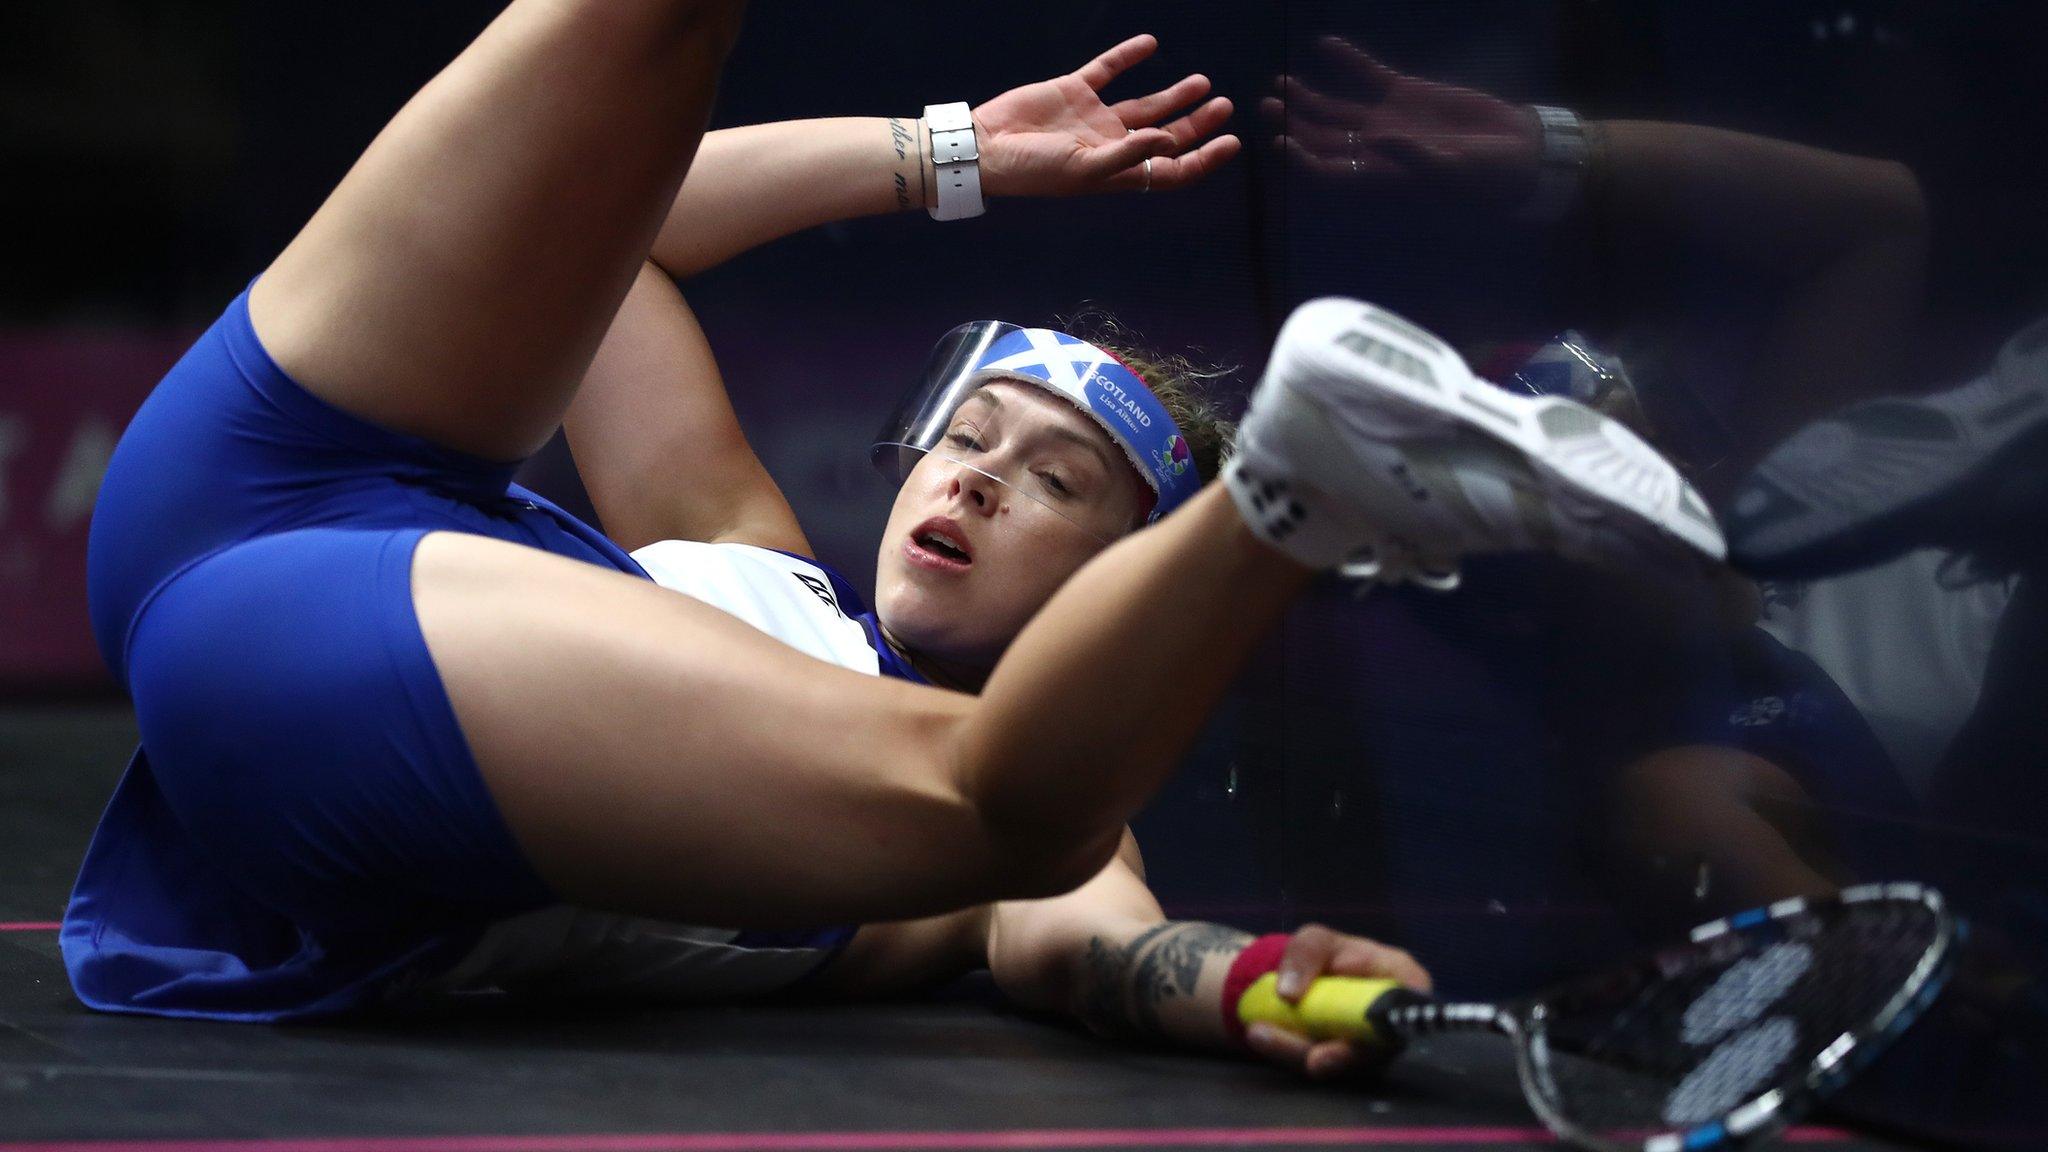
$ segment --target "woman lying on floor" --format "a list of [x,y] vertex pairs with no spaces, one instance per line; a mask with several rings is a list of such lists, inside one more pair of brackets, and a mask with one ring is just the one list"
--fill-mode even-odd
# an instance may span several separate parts
[[[134,697],[143,741],[85,860],[62,939],[79,996],[102,1010],[242,1020],[309,1019],[479,988],[691,999],[790,989],[859,994],[917,987],[984,964],[1020,1003],[1073,1014],[1101,1032],[1219,1045],[1234,1039],[1233,991],[1278,966],[1288,996],[1321,971],[1428,981],[1402,951],[1318,928],[1260,942],[1218,925],[1165,922],[1124,824],[1169,775],[1251,649],[1315,573],[1364,554],[1384,580],[1473,551],[1538,546],[1591,555],[1625,535],[1667,544],[1684,526],[1588,487],[1565,517],[1525,475],[1544,447],[1528,437],[1475,461],[1435,458],[1470,436],[1384,371],[1392,363],[1457,388],[1464,366],[1434,338],[1366,305],[1320,301],[1288,322],[1219,486],[1202,487],[1223,439],[1213,413],[1091,343],[1050,330],[983,325],[946,344],[889,449],[906,476],[884,539],[873,613],[815,561],[789,507],[742,437],[706,345],[672,281],[805,226],[924,205],[943,218],[972,212],[981,196],[1178,188],[1199,179],[1236,150],[1202,78],[1109,106],[1096,93],[1154,48],[1139,36],[1069,75],[913,121],[825,120],[702,133],[739,4],[517,1],[395,118],[297,238],[161,383],[126,432],[99,499],[90,573],[95,629],[110,667]],[[610,539],[511,482],[513,471],[565,421]],[[1603,436],[1605,421],[1564,401],[1494,399],[1482,419]],[[1327,1074],[1355,1060],[1351,1049],[1262,1030],[1245,1040],[1271,1057]],[[1426,462],[1416,475],[1486,480],[1424,507],[1376,465]]]

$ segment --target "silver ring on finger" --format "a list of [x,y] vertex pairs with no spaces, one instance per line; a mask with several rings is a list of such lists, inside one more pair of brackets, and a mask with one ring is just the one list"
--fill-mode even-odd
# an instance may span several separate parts
[[1147,157],[1143,163],[1143,172],[1144,178],[1141,193],[1147,193],[1151,190],[1153,174],[1153,158]]

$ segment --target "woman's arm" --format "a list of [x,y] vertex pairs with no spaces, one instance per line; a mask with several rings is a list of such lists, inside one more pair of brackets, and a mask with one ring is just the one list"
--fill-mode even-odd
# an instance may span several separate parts
[[[709,132],[653,248],[653,261],[675,277],[688,277],[762,244],[824,223],[929,207],[937,196],[924,121],[908,117],[805,119]],[[1098,95],[1103,86],[1156,51],[1157,38],[1142,34],[1117,45],[1076,72],[1005,92],[973,109],[984,196],[1066,196],[1144,188],[1144,161],[1151,158],[1151,191],[1165,191],[1195,183],[1235,154],[1239,141],[1229,134],[1209,139],[1232,114],[1230,100],[1209,96],[1210,82],[1197,73],[1157,92],[1108,105]],[[1160,123],[1183,108],[1188,114]]]
[[770,241],[831,222],[925,207],[932,172],[921,121],[913,117],[809,119],[739,127],[709,132],[653,247],[652,261],[675,278],[687,278]]
[[[991,932],[999,908],[1026,907],[1030,902],[1017,905],[980,904],[932,917],[861,925],[853,940],[809,986],[826,995],[865,997],[899,995],[934,987],[991,963]],[[1133,835],[1125,827],[1116,857],[1092,885],[1111,899],[1131,895],[1123,875],[1143,876],[1143,864]],[[1147,906],[1153,919],[1160,916],[1147,891],[1134,907],[1143,915]]]
[[[1004,994],[1023,1007],[1073,1019],[1103,1037],[1139,1042],[1165,1041],[1210,1049],[1229,1049],[1234,1043],[1223,1022],[1222,988],[1230,967],[1254,936],[1220,924],[1167,920],[1144,880],[1144,867],[1135,839],[1126,828],[1116,857],[1090,882],[1057,898],[989,903],[929,918],[864,925],[846,950],[810,986],[824,995],[867,996],[902,994],[936,986],[986,963]],[[1278,967],[1283,994],[1294,1000],[1318,974],[1389,977],[1427,991],[1428,973],[1404,951],[1310,924],[1293,934]],[[1324,1079],[1361,1065],[1360,1055],[1345,1042],[1318,1042],[1261,1025],[1249,1031],[1245,1043],[1261,1057]]]
[[[670,278],[692,275],[759,244],[827,222],[924,206],[932,180],[921,121],[841,118],[785,122],[709,133],[661,228],[649,258],[615,317],[564,421],[571,448],[606,532],[627,549],[664,539],[746,543],[810,555],[810,547],[786,499],[752,450],[740,427],[704,335]],[[985,191],[990,195],[1069,195],[1141,188],[1148,156],[1153,191],[1192,184],[1236,152],[1239,143],[1229,134],[1208,139],[1231,114],[1229,100],[1206,99],[1208,80],[1196,75],[1149,95],[1107,106],[1098,90],[1156,49],[1154,38],[1140,35],[1113,48],[1075,73],[1011,90],[974,109]],[[1197,101],[1194,110],[1157,128],[1150,125]]]
[[1773,315],[1751,377],[1756,392],[1772,402],[1738,406],[1737,423],[1757,446],[1772,444],[1823,411],[1900,386],[1922,303],[1930,236],[1927,204],[1918,177],[1901,162],[1847,155],[1781,140],[1698,126],[1638,121],[1587,124],[1593,158],[1584,215],[1604,225],[1615,260],[1634,252],[1637,266],[1617,270],[1625,283],[1656,275],[1660,251],[1701,250],[1753,271],[1775,290]]
[[[1703,253],[1766,284],[1775,315],[1750,380],[1773,403],[1743,406],[1752,441],[1768,445],[1820,410],[1895,386],[1921,298],[1930,232],[1924,194],[1916,175],[1902,163],[1848,155],[1778,139],[1682,123],[1614,120],[1582,124],[1587,153],[1572,217],[1584,227],[1618,293],[1652,297],[1678,254]],[[1492,214],[1532,210],[1547,134],[1533,109],[1478,90],[1400,73],[1348,42],[1330,36],[1319,46],[1333,67],[1347,74],[1358,100],[1327,95],[1288,76],[1263,111],[1284,133],[1278,141],[1303,169],[1380,201],[1455,207]]]
[[[987,921],[987,961],[998,985],[1012,999],[1026,1007],[1070,1016],[1100,1036],[1138,1042],[1168,1042],[1210,1049],[1228,1049],[1235,1043],[1224,1022],[1224,981],[1235,959],[1255,939],[1248,933],[1214,923],[1168,920],[1143,880],[1135,842],[1127,832],[1118,857],[1086,885],[1061,897],[995,904]],[[1282,995],[1297,999],[1314,977],[1323,973],[1393,978],[1421,989],[1429,988],[1429,974],[1404,951],[1311,924],[1296,931],[1279,965]],[[1313,1044],[1300,1037],[1261,1026],[1246,1037],[1255,1054],[1318,1076],[1335,1075],[1356,1063],[1357,1053],[1342,1041]]]
[[[1602,217],[1621,252],[1680,242],[1711,250],[1730,262],[1777,275],[1798,276],[1876,239],[1921,235],[1927,230],[1922,190],[1912,170],[1897,162],[1853,156],[1775,138],[1675,122],[1608,120],[1581,123],[1587,150],[1579,206]],[[1279,95],[1261,104],[1268,121],[1284,132],[1278,142],[1304,169],[1369,195],[1493,212],[1528,209],[1544,162],[1546,132],[1535,110],[1487,92],[1403,74],[1339,37],[1326,37],[1318,46],[1333,66],[1348,75],[1357,100],[1327,95],[1290,76],[1279,78]]]
[[669,539],[752,544],[809,556],[812,551],[787,500],[746,440],[701,327],[669,275],[650,263],[642,268],[598,350],[563,426],[579,472],[606,534],[626,550]]

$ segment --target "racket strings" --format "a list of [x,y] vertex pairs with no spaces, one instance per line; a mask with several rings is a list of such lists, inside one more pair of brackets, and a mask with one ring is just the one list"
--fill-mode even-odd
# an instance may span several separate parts
[[1528,1053],[1531,1088],[1546,1098],[1549,1109],[1580,1130],[1607,1134],[1640,1133],[1707,1124],[1763,1099],[1773,1107],[1841,1065],[1914,980],[1940,933],[1940,914],[1913,901],[1890,901],[1824,906],[1733,930],[1695,944],[1657,954],[1631,970],[1542,1000],[1528,1011],[1537,1028]]

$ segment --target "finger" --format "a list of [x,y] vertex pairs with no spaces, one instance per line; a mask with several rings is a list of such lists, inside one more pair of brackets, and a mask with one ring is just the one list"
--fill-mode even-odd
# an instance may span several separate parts
[[1255,1054],[1266,1060],[1296,1069],[1304,1069],[1314,1043],[1305,1036],[1268,1024],[1252,1024],[1246,1031],[1246,1043]]
[[1291,135],[1278,135],[1273,138],[1273,146],[1284,155],[1289,163],[1304,171],[1317,175],[1334,175],[1344,167],[1344,161],[1334,157],[1327,156],[1310,148],[1299,137]]
[[1302,1065],[1309,1077],[1320,1080],[1334,1079],[1353,1073],[1360,1063],[1355,1047],[1339,1039],[1313,1044],[1302,1057]]
[[1333,155],[1315,150],[1293,134],[1274,137],[1274,143],[1293,165],[1316,176],[1334,179],[1380,181],[1398,178],[1405,174],[1402,169],[1369,151],[1355,155]]
[[[1091,149],[1083,162],[1083,175],[1091,179],[1106,180],[1121,174],[1127,177],[1135,175],[1130,170],[1137,168],[1148,158],[1171,155],[1177,147],[1171,134],[1159,128],[1135,129],[1123,137]],[[1135,178],[1142,183],[1142,173],[1137,173]]]
[[1227,97],[1215,97],[1181,118],[1161,127],[1174,137],[1178,149],[1187,149],[1219,129],[1231,118],[1234,107]]
[[1360,86],[1362,94],[1374,96],[1381,94],[1402,75],[1345,38],[1330,34],[1317,40],[1317,47],[1324,57],[1343,68],[1352,80]]
[[[1241,149],[1241,143],[1235,135],[1226,134],[1204,142],[1200,148],[1180,155],[1154,158],[1151,187],[1152,191],[1165,191],[1187,187],[1200,181],[1236,156]],[[1142,186],[1142,171],[1137,175]]]
[[1206,76],[1195,73],[1158,92],[1122,101],[1112,106],[1110,110],[1128,127],[1134,128],[1153,124],[1176,110],[1187,107],[1208,94],[1212,84]]
[[1157,38],[1149,34],[1140,34],[1124,41],[1100,55],[1077,71],[1075,75],[1094,90],[1099,91],[1121,73],[1152,55],[1158,45]]
[[1327,969],[1330,974],[1391,979],[1418,991],[1429,992],[1432,986],[1431,978],[1426,969],[1406,950],[1361,937],[1343,937],[1333,950]]
[[1369,1045],[1365,1046],[1333,1040],[1327,1046],[1318,1044],[1304,1059],[1305,1069],[1311,1077],[1319,1080],[1338,1079],[1365,1081],[1383,1074],[1397,1056],[1397,1048]]
[[1275,132],[1275,144],[1283,136],[1292,139],[1316,155],[1339,157],[1367,151],[1370,110],[1363,108],[1350,124],[1328,122],[1299,116],[1289,118],[1286,102],[1274,97],[1262,99],[1260,111],[1268,127]]
[[1286,1000],[1294,1003],[1305,993],[1310,982],[1325,971],[1338,946],[1339,938],[1335,932],[1320,924],[1307,924],[1296,930],[1288,942],[1277,969],[1276,993]]
[[1328,174],[1333,171],[1333,159],[1313,150],[1298,136],[1284,134],[1273,136],[1272,145],[1285,156],[1289,162],[1306,171],[1318,174]]
[[1300,118],[1340,126],[1352,126],[1361,122],[1367,113],[1367,106],[1327,95],[1312,89],[1290,74],[1278,78],[1276,85],[1286,115],[1291,118]]
[[1340,158],[1355,156],[1369,156],[1373,150],[1373,141],[1363,129],[1342,128],[1315,122],[1297,120],[1284,126],[1283,133],[1317,155]]

